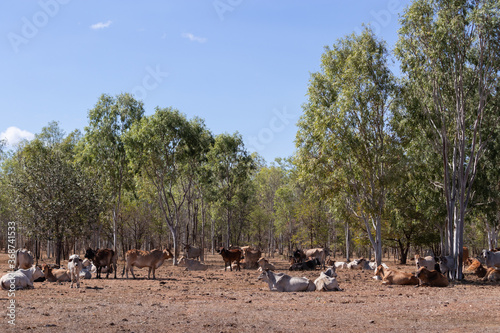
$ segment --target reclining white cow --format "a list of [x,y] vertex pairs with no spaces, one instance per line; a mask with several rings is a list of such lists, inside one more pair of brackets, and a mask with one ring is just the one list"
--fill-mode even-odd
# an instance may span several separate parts
[[3,290],[12,290],[11,285],[14,285],[14,289],[34,289],[33,281],[39,278],[44,276],[44,274],[38,266],[33,265],[30,269],[20,269],[14,272],[6,274],[0,278],[0,285]]
[[181,266],[186,267],[186,270],[191,271],[198,271],[207,270],[208,266],[204,264],[199,261],[192,259],[185,258],[184,256],[181,256],[178,261],[178,265]]
[[266,270],[261,273],[258,279],[268,283],[270,291],[288,292],[307,291],[314,291],[316,288],[314,283],[308,279],[304,277],[293,277],[286,275],[282,273],[276,274],[270,270]]
[[314,282],[317,291],[339,291],[341,290],[336,279],[337,275],[334,268],[333,267],[328,269],[324,272],[321,272],[320,275]]
[[96,267],[92,264],[90,260],[86,258],[86,259],[83,260],[82,264],[82,268],[79,275],[81,279],[91,279],[93,273],[96,273]]

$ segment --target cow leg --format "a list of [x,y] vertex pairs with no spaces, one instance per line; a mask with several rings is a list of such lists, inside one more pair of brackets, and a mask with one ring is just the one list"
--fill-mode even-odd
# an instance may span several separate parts
[[148,279],[150,279],[150,274],[152,270],[152,267],[149,267],[148,270]]
[[114,273],[114,279],[118,278],[116,276],[117,268],[117,264],[115,263],[113,263]]
[[98,266],[96,272],[96,277],[97,279],[101,279],[101,271],[102,267],[100,266]]
[[155,274],[156,267],[153,265],[154,266],[149,269],[152,270],[153,275],[153,279],[156,279]]
[[[130,271],[134,279],[136,278],[133,270],[133,266],[130,266]],[[128,276],[127,277],[128,279]]]

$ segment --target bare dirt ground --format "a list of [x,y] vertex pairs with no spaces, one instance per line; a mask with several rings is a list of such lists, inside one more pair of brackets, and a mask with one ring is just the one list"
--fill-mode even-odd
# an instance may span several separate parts
[[[384,286],[372,279],[373,271],[337,270],[339,284],[343,291],[327,292],[282,293],[269,291],[268,284],[257,280],[259,274],[256,270],[224,271],[221,256],[217,254],[207,256],[208,271],[189,272],[180,267],[173,267],[171,259],[156,271],[157,280],[147,280],[147,269],[136,270],[139,274],[136,280],[121,278],[123,262],[118,264],[118,279],[84,280],[80,289],[71,289],[69,283],[58,284],[47,282],[35,283],[35,290],[18,290],[15,295],[16,314],[15,327],[8,323],[7,310],[10,300],[6,291],[0,290],[0,313],[0,332],[67,332],[71,331],[88,332],[277,332],[379,332],[383,330],[393,332],[500,332],[500,285],[483,282],[474,276],[467,275],[465,281],[456,282],[445,288],[437,288],[406,286]],[[278,272],[315,279],[321,272],[289,272],[287,261],[271,257],[270,262],[277,264]],[[399,266],[390,260],[389,267],[411,272],[416,269],[413,265]],[[0,269],[3,275],[7,270],[7,255],[0,254]]]

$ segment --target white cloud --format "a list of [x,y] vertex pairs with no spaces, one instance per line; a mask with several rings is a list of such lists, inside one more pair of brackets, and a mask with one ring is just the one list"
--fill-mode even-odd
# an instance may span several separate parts
[[5,140],[7,141],[7,145],[12,146],[14,146],[24,140],[31,140],[34,138],[34,134],[31,133],[13,126],[8,128],[5,132],[0,133],[0,140]]
[[109,20],[106,22],[101,22],[94,24],[90,26],[91,29],[96,30],[107,28],[113,23],[111,22],[113,21]]
[[207,38],[199,37],[192,35],[194,34],[188,33],[183,33],[181,36],[190,40],[191,41],[193,41],[201,43],[205,43],[207,40]]

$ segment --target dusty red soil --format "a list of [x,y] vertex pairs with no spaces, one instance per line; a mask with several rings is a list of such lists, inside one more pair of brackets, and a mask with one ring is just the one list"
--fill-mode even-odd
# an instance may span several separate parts
[[[139,274],[136,280],[120,278],[124,262],[119,263],[118,279],[84,280],[80,289],[71,289],[68,283],[59,284],[47,282],[35,283],[35,290],[18,290],[15,295],[16,313],[15,327],[8,323],[7,310],[9,299],[7,292],[0,290],[0,305],[3,314],[0,319],[0,331],[63,332],[74,330],[82,332],[230,332],[379,332],[383,330],[394,332],[500,332],[500,285],[484,282],[468,274],[465,281],[452,283],[448,288],[438,288],[403,286],[384,286],[372,279],[373,271],[337,270],[339,283],[344,292],[316,292],[288,293],[270,292],[267,283],[257,280],[259,273],[255,270],[230,271],[224,272],[222,259],[217,255],[208,255],[209,270],[202,272],[188,272],[180,267],[173,267],[171,259],[156,271],[157,280],[147,280],[147,269],[136,270]],[[315,279],[321,271],[309,272],[289,272],[286,261],[276,258],[269,260],[277,265],[278,271]],[[387,262],[390,267],[410,272],[416,269],[410,265],[402,266]],[[2,254],[0,258],[0,269],[2,273],[7,272],[7,256]]]

